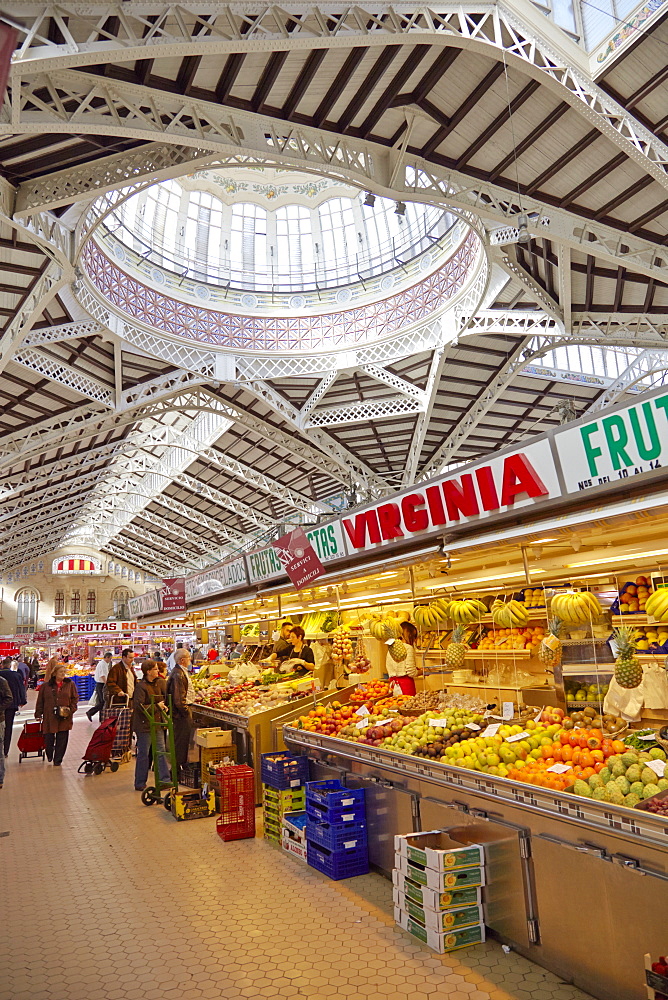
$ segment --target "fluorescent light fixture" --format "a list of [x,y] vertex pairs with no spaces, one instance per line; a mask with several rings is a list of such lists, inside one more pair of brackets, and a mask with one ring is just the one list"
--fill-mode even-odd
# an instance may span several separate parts
[[[450,586],[458,587],[473,584],[501,580],[521,578],[525,577],[525,571],[501,574],[469,580],[469,579],[459,581],[451,580],[445,581],[441,583],[425,585],[425,589],[435,589],[446,588]],[[532,575],[544,572],[543,570],[537,569],[531,569]]]
[[391,592],[379,593],[378,595],[372,594],[360,594],[353,597],[344,598],[340,602],[341,604],[369,600],[373,601],[376,597],[380,600],[382,600],[396,596],[410,594],[412,590],[408,589]]
[[651,559],[657,556],[668,555],[668,549],[664,550],[659,550],[649,553],[648,552],[634,553],[622,556],[609,556],[606,558],[589,560],[572,564],[566,564],[567,569],[598,565],[613,564],[623,561],[647,559]]
[[544,538],[540,538],[528,544],[537,544],[546,543],[559,540],[554,537],[546,537]]

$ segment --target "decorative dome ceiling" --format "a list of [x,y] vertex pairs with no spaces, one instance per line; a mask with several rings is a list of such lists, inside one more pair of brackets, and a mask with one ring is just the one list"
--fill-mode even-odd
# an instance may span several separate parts
[[257,292],[290,293],[339,287],[363,282],[402,267],[430,250],[445,237],[456,221],[452,214],[434,206],[374,198],[333,180],[269,168],[258,168],[239,175],[212,169],[201,171],[179,180],[167,180],[144,189],[123,202],[106,218],[104,229],[133,254],[160,270],[207,285]]

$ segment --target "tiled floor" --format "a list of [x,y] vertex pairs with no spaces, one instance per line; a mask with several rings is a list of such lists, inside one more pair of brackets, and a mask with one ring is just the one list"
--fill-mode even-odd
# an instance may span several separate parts
[[214,819],[178,824],[161,806],[145,807],[132,789],[132,763],[92,778],[77,774],[82,752],[94,728],[79,712],[62,769],[33,759],[18,763],[15,735],[0,805],[2,920],[0,924],[0,1000],[209,1000],[247,998],[262,1000],[312,1000],[333,997],[385,1000],[587,1000],[584,993],[492,942],[445,956],[436,955],[393,924],[390,883],[374,874],[335,884],[261,839],[224,844],[216,835]]

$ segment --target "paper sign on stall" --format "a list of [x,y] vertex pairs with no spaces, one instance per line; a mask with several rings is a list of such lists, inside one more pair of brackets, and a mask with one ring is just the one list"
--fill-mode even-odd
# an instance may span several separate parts
[[667,765],[666,761],[660,760],[654,760],[646,762],[644,766],[648,767],[656,773],[659,778],[664,777],[664,772],[666,769]]
[[362,705],[356,710],[355,715],[360,716],[367,716],[370,714],[369,710],[366,705]]
[[502,707],[502,718],[506,721],[512,719],[514,714],[514,706],[513,702],[503,702]]
[[558,762],[554,764],[546,769],[548,772],[563,773],[567,772],[571,769],[571,765]]
[[501,723],[489,724],[481,734],[482,737],[490,737],[495,736],[500,728]]
[[361,720],[356,723],[356,728],[361,729],[369,725],[369,723],[366,718],[362,718]]
[[506,737],[506,742],[515,742],[521,740],[525,738],[530,737],[530,733],[524,730],[523,732]]

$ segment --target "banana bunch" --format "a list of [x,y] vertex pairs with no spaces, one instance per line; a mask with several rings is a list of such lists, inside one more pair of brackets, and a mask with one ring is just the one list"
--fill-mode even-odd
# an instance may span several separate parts
[[646,614],[661,622],[668,622],[668,589],[663,588],[655,591],[647,598],[645,609]]
[[437,616],[437,620],[445,622],[449,617],[449,609],[452,603],[452,601],[446,598],[437,598],[431,602],[429,606],[430,610]]
[[481,615],[487,614],[487,608],[484,603],[476,599],[457,599],[449,602],[448,612],[448,616],[454,624],[469,624],[480,619]]
[[507,602],[505,602],[497,598],[493,603],[491,610],[492,618],[494,624],[504,628],[523,628],[527,626],[529,619],[529,613],[524,605],[514,599]]
[[435,628],[441,619],[432,608],[432,605],[417,605],[414,610],[413,617],[416,624],[423,630],[430,630]]
[[603,613],[603,609],[595,596],[586,590],[581,592],[561,594],[553,596],[551,602],[552,615],[558,617],[568,624],[582,624]]

